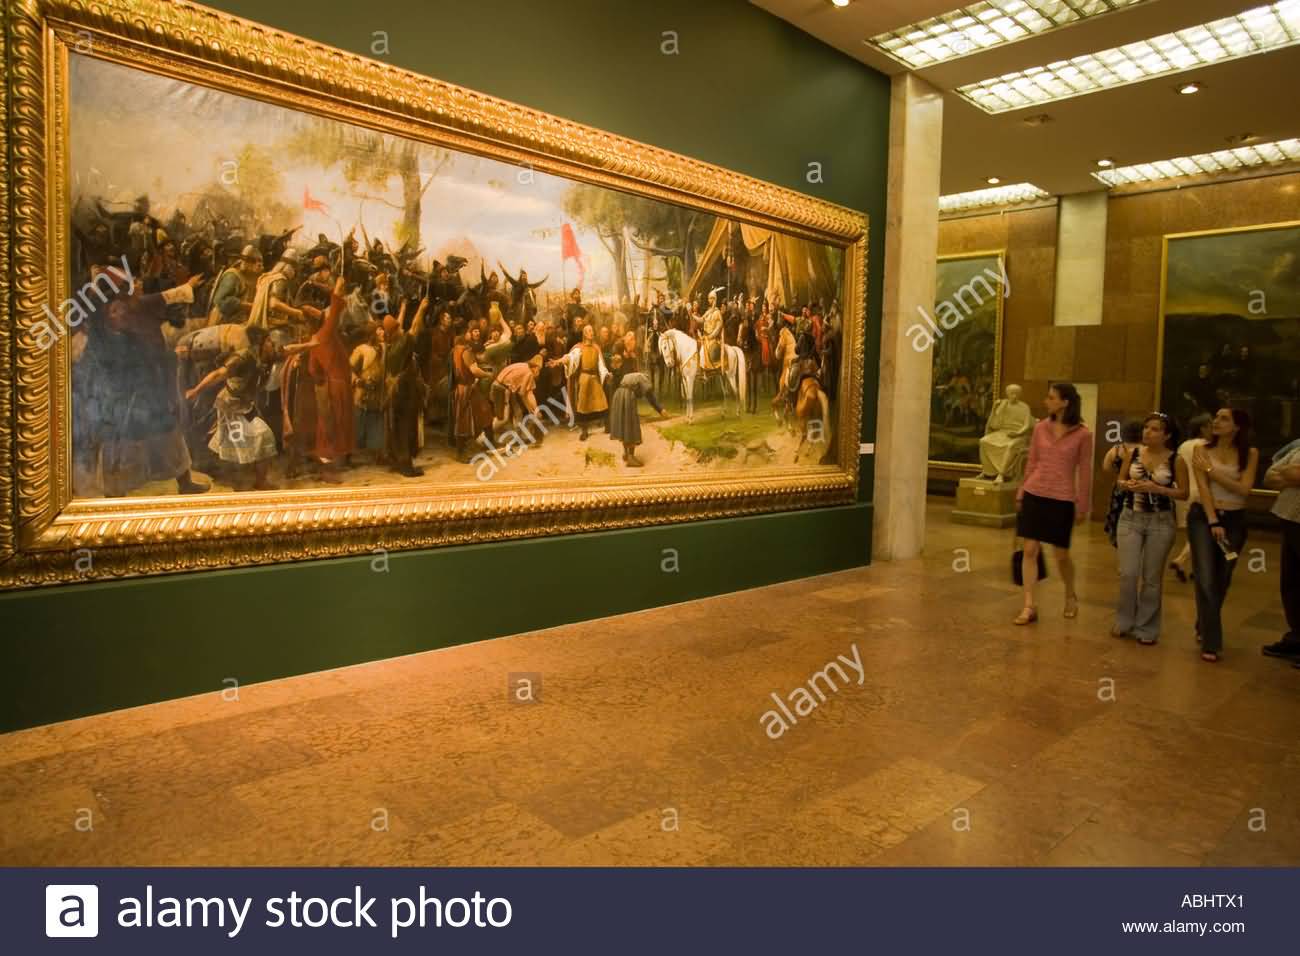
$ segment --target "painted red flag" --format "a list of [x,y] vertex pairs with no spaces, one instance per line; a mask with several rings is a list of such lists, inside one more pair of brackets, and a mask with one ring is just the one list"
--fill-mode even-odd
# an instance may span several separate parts
[[309,187],[305,187],[304,192],[303,205],[305,210],[309,210],[318,211],[324,214],[328,215],[328,206],[320,201],[313,198],[310,193]]
[[572,259],[576,262],[579,272],[577,286],[581,288],[585,275],[581,251],[571,224],[565,222],[562,227],[562,261]]

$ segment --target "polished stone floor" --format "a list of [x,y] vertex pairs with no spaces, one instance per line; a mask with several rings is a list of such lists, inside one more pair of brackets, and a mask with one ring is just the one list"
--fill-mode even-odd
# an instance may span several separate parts
[[[1077,621],[1062,619],[1060,582],[1049,582],[1035,628],[1013,628],[1019,598],[1007,579],[1011,533],[951,525],[946,501],[934,501],[928,556],[616,618],[245,688],[236,703],[214,694],[0,736],[0,862],[11,865],[1109,865],[1300,865],[1300,671],[1258,653],[1280,630],[1276,538],[1256,536],[1267,571],[1241,570],[1229,599],[1226,657],[1218,666],[1200,663],[1192,639],[1190,589],[1169,579],[1165,636],[1151,649],[1109,637],[1114,554],[1095,527],[1078,546],[1083,607]],[[776,740],[775,695],[805,711]],[[511,679],[523,672],[541,676],[533,703]],[[824,668],[843,654],[845,680]]]

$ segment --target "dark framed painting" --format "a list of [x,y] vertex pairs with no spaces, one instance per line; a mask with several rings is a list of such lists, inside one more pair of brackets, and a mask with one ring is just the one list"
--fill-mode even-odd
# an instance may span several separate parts
[[1299,220],[1230,230],[1167,235],[1164,239],[1162,298],[1158,342],[1157,392],[1162,410],[1184,422],[1200,412],[1212,414],[1224,406],[1244,409],[1252,415],[1254,442],[1261,452],[1260,480],[1275,452],[1300,436],[1300,224]]
[[979,444],[993,406],[1001,396],[1001,359],[1004,306],[1007,291],[1005,250],[1000,250],[939,257],[934,311],[920,315],[920,322],[912,326],[914,348],[928,342],[932,351],[933,369],[930,402],[930,464],[962,471],[979,472]]

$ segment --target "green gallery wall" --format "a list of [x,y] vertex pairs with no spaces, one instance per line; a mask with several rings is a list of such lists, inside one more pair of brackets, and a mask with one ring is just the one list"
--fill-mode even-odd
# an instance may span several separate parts
[[[870,561],[872,458],[864,457],[857,503],[852,506],[613,532],[393,554],[386,573],[372,570],[370,556],[0,594],[0,730],[9,730],[182,696],[220,691],[232,677],[241,685],[677,602],[865,564]],[[462,4],[391,0],[378,8],[343,0],[298,4],[221,0],[220,9],[367,56],[384,30],[389,47],[386,58],[397,65],[704,160],[868,213],[871,222],[863,441],[874,440],[889,110],[889,80],[742,0],[659,0],[652,4],[583,0],[484,0]],[[676,574],[660,569],[667,548],[679,554]],[[676,33],[678,55],[661,53],[667,30]],[[821,163],[822,182],[806,181],[812,162]]]

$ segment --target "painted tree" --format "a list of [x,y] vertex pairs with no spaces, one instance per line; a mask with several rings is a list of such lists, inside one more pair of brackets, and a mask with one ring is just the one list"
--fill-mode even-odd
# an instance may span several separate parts
[[699,254],[713,226],[714,216],[644,197],[640,197],[589,184],[575,184],[565,196],[565,209],[570,217],[594,231],[614,261],[619,300],[631,298],[629,276],[629,245],[649,256],[663,259],[668,279],[678,291],[694,272]]
[[571,218],[593,230],[613,260],[617,297],[619,301],[631,298],[628,271],[628,250],[627,234],[635,197],[587,184],[576,184],[565,194],[564,209]]
[[282,177],[271,155],[259,145],[249,144],[243,147],[236,156],[233,179],[227,184],[211,186],[213,193],[231,195],[236,200],[230,220],[240,224],[251,236],[256,230],[263,229],[270,231],[290,228],[293,211],[281,201],[283,186]]
[[674,275],[678,278],[674,287],[679,291],[695,272],[699,255],[712,230],[715,220],[715,216],[672,204],[648,201],[636,227],[635,245],[643,251],[664,259],[670,276]]
[[[345,178],[358,197],[386,205],[403,213],[396,237],[397,246],[408,242],[413,249],[419,247],[422,200],[429,187],[453,157],[448,150],[381,133],[358,129],[327,121],[306,123],[291,135],[286,144],[287,155],[292,159],[314,161],[325,167],[340,166]],[[395,176],[401,181],[402,201],[400,205],[374,193],[384,191]],[[432,168],[426,177],[421,171],[421,160]]]

